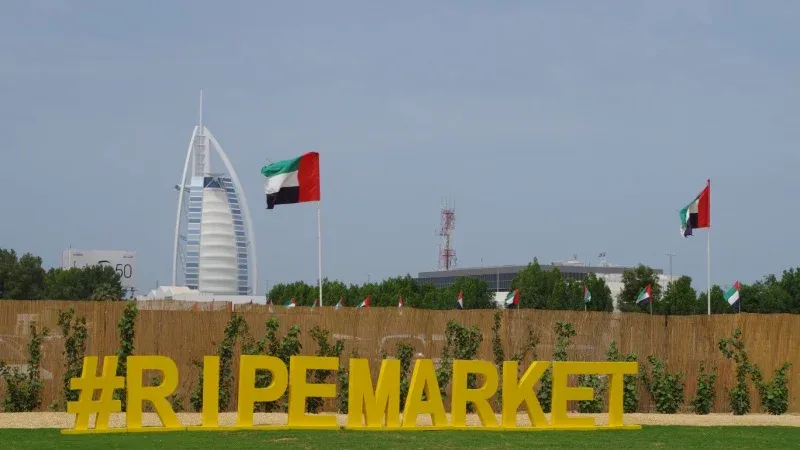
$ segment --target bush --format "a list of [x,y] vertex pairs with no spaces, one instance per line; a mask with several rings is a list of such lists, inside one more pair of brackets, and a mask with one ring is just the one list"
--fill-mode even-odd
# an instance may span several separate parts
[[674,414],[679,411],[684,402],[684,376],[682,373],[672,374],[668,373],[665,368],[663,363],[652,355],[647,357],[651,367],[652,374],[648,376],[646,371],[643,372],[642,377],[643,382],[655,404],[657,412],[665,414]]
[[[330,332],[318,326],[315,326],[308,332],[317,344],[317,351],[315,355],[325,357],[333,357],[340,358],[344,348],[344,341],[338,339],[332,346],[329,342],[330,336]],[[324,402],[322,397],[310,397],[306,399],[306,411],[310,413],[318,413],[322,408]],[[323,383],[332,375],[332,371],[328,370],[313,370],[309,372],[308,377],[318,384]]]
[[404,408],[408,394],[410,385],[411,369],[411,363],[414,356],[414,348],[410,343],[401,341],[396,344],[396,357],[400,362],[400,406],[402,411]]
[[583,374],[578,376],[578,385],[582,387],[589,387],[593,389],[594,393],[594,398],[591,400],[583,400],[578,402],[578,411],[581,413],[598,413],[602,412],[603,406],[603,396],[607,387],[601,380],[599,376],[594,374],[586,375]]
[[[286,336],[278,339],[279,322],[276,317],[271,317],[266,323],[266,334],[260,341],[252,342],[248,337],[243,346],[243,353],[252,355],[263,354],[279,358],[288,368],[292,357],[301,353],[302,347],[299,338],[301,331],[297,324],[291,326]],[[286,411],[288,406],[287,396],[286,394],[274,402],[257,402],[254,409],[258,412]],[[268,387],[272,380],[271,373],[266,370],[256,370],[255,387]]]
[[[116,372],[117,376],[127,377],[127,357],[133,355],[135,348],[134,344],[135,336],[135,323],[138,316],[138,310],[135,301],[129,301],[126,305],[123,315],[118,323],[117,330],[120,336],[120,346],[116,354],[118,358],[117,368]],[[125,412],[127,405],[127,388],[116,389],[113,397],[121,401],[122,412]]]
[[751,375],[758,389],[762,406],[771,414],[778,415],[784,414],[788,409],[788,399],[789,393],[787,385],[788,383],[788,377],[787,373],[792,364],[787,361],[780,368],[775,371],[773,379],[768,383],[763,383],[763,377],[760,370],[756,367],[752,365]]
[[[347,414],[349,407],[349,370],[347,365],[340,365],[339,371],[337,376],[338,386],[339,387],[337,395],[338,403],[338,410],[340,414]],[[358,358],[360,357],[356,349],[354,349],[350,358]]]
[[[553,356],[553,361],[567,361],[567,356],[566,348],[570,345],[571,338],[575,336],[576,332],[572,324],[558,321],[555,326],[556,337],[555,348]],[[550,413],[552,402],[552,366],[546,370],[541,379],[541,383],[540,388],[537,393],[538,400],[544,413]]]
[[[452,377],[452,364],[453,360],[474,360],[482,342],[483,337],[480,329],[476,327],[466,328],[454,321],[449,321],[446,327],[445,334],[445,345],[442,351],[440,363],[436,371],[437,380],[442,397],[446,397],[445,389],[450,382]],[[477,374],[469,374],[467,383],[469,388],[476,388]]]
[[[623,407],[625,413],[634,413],[637,411],[639,402],[638,383],[638,375],[624,375]],[[606,353],[607,361],[614,362],[636,362],[638,359],[635,353],[622,354],[619,350],[615,341],[612,341]]]
[[224,337],[218,348],[219,364],[219,389],[218,404],[220,411],[226,411],[228,408],[233,389],[233,360],[236,342],[240,337],[247,336],[248,332],[248,325],[243,316],[233,316],[229,321],[224,331]]
[[[498,371],[499,381],[496,396],[498,404],[502,404],[503,366],[505,359],[505,350],[502,343],[503,341],[500,332],[502,324],[502,311],[496,311],[493,318],[492,337],[492,344],[494,359],[494,363]],[[536,360],[536,347],[540,340],[539,336],[532,327],[529,326],[527,338],[524,344],[511,356],[511,360],[521,364],[527,358],[530,353],[532,360]]]
[[78,391],[70,390],[70,379],[81,377],[82,373],[83,360],[86,353],[88,332],[85,317],[75,317],[75,312],[73,307],[66,311],[59,311],[58,325],[64,338],[64,350],[62,354],[65,360],[65,370],[63,378],[63,392],[62,392],[64,404],[78,399]]
[[723,338],[719,341],[718,346],[720,350],[726,358],[734,360],[736,364],[736,381],[735,385],[729,392],[729,399],[731,411],[735,415],[746,415],[751,409],[749,389],[747,383],[747,379],[753,370],[746,351],[742,337],[742,332],[738,327],[734,332],[731,338]]
[[42,354],[41,347],[42,339],[50,333],[46,327],[38,334],[35,325],[31,324],[29,329],[31,337],[28,347],[29,358],[27,362],[27,370],[24,372],[14,367],[10,367],[4,362],[0,362],[0,376],[6,381],[6,396],[4,400],[4,412],[29,412],[38,409],[41,405],[43,394],[44,384],[41,378],[41,360]]
[[717,375],[706,371],[705,361],[701,361],[697,381],[697,391],[691,402],[692,407],[696,414],[703,415],[709,414],[713,408],[716,393],[715,386]]
[[[184,397],[177,392],[176,392],[167,397],[168,401],[175,412],[183,412]],[[162,378],[160,374],[154,376],[151,381],[150,386],[154,387],[159,386],[162,382]],[[148,400],[143,407],[143,412],[154,412],[155,410],[151,403]]]

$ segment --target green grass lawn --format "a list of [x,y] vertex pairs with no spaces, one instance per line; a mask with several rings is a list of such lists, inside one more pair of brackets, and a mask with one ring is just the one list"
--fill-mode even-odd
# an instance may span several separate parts
[[38,430],[0,429],[0,438],[6,448],[74,448],[79,449],[106,448],[227,448],[232,449],[276,447],[284,448],[359,449],[486,448],[718,448],[732,449],[753,448],[797,448],[800,444],[800,428],[780,427],[702,427],[646,426],[642,430],[620,431],[550,431],[526,432],[446,431],[367,432],[361,431],[250,431],[228,432],[172,432],[82,435],[61,435],[57,429]]

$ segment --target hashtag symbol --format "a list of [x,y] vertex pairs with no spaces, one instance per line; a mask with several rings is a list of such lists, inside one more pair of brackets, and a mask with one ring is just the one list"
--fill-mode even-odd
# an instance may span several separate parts
[[[68,402],[67,409],[68,413],[76,414],[74,430],[87,430],[90,417],[93,413],[97,414],[95,429],[107,429],[111,412],[121,412],[121,401],[113,399],[114,390],[123,388],[125,384],[125,378],[121,376],[116,376],[118,356],[108,356],[104,357],[101,377],[97,377],[98,356],[86,356],[84,358],[82,374],[80,378],[71,378],[70,383],[70,389],[81,391],[77,401]],[[100,390],[99,400],[93,400],[95,390]]]

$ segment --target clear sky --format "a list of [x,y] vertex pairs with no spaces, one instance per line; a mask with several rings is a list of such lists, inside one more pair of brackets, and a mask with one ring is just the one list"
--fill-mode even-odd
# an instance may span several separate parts
[[106,1],[29,0],[0,5],[0,167],[2,171],[0,246],[41,255],[48,266],[58,264],[62,248],[136,250],[140,291],[169,282],[178,181],[192,128],[197,122],[199,89],[206,93],[204,121],[223,146],[242,180],[256,226],[260,284],[317,279],[316,207],[313,203],[266,210],[260,168],[269,160],[289,159],[313,148],[321,153],[324,273],[329,277],[357,283],[436,268],[439,209],[445,196],[455,201],[457,221],[454,237],[459,266],[526,263],[536,256],[544,262],[578,257],[595,263],[601,251],[616,265],[643,263],[667,269],[667,252],[675,252],[674,272],[693,276],[696,288],[705,288],[705,230],[688,239],[680,237],[678,211],[712,179],[712,280],[716,283],[748,282],[798,264],[798,145],[800,141],[800,4],[792,1],[669,0],[591,2],[438,0],[376,1]]

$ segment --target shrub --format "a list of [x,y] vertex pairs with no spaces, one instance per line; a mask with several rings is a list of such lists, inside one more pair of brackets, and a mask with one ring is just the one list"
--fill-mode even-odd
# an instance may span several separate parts
[[405,409],[404,408],[409,390],[411,371],[411,363],[414,356],[414,347],[408,342],[401,341],[396,344],[396,357],[400,362],[400,402],[401,410]]
[[233,316],[229,321],[224,331],[224,337],[218,348],[219,364],[219,388],[218,405],[220,410],[225,412],[228,408],[233,388],[233,359],[235,351],[235,345],[240,336],[246,336],[249,330],[248,325],[243,316]]
[[[308,332],[317,344],[316,356],[340,358],[344,347],[344,341],[338,339],[332,346],[329,342],[330,336],[330,332],[316,325]],[[318,413],[321,409],[324,403],[323,399],[319,397],[310,397],[306,399],[306,411],[310,413]],[[328,370],[313,370],[309,372],[308,377],[318,384],[323,383],[332,375],[332,371]]]
[[78,398],[78,391],[70,390],[70,379],[81,377],[82,373],[83,360],[86,353],[88,332],[85,317],[75,317],[75,312],[73,307],[66,311],[59,311],[58,325],[64,338],[64,350],[62,354],[65,360],[65,371],[63,377],[63,392],[62,392],[64,404],[70,401],[76,401]]
[[[177,392],[176,392],[167,397],[167,398],[174,412],[183,412],[184,397]],[[150,386],[158,386],[162,383],[162,379],[160,374],[154,376],[151,381]],[[155,410],[152,405],[148,400],[144,405],[143,410],[145,412],[154,412]]]
[[[639,402],[638,383],[638,375],[624,375],[623,407],[625,413],[634,413],[637,411]],[[606,353],[607,361],[614,362],[636,362],[638,358],[635,353],[622,354],[618,348],[616,342],[612,341]]]
[[[299,339],[300,329],[296,324],[291,326],[286,336],[278,339],[279,323],[277,317],[271,317],[266,323],[266,334],[261,340],[254,342],[248,338],[243,345],[243,354],[263,354],[279,358],[288,367],[290,363],[291,356],[299,355],[302,350],[302,346]],[[286,393],[280,399],[274,402],[256,402],[254,411],[261,412],[286,411],[288,406]],[[269,386],[272,380],[270,372],[266,370],[256,370],[255,386],[260,388]]]
[[0,362],[0,375],[6,382],[6,396],[4,400],[4,412],[29,412],[38,409],[41,405],[44,387],[41,377],[41,359],[42,355],[41,346],[42,340],[50,333],[46,327],[38,334],[35,325],[31,324],[29,329],[31,337],[28,347],[29,356],[25,373],[14,367],[9,366],[4,362]]
[[726,358],[731,359],[736,363],[736,381],[735,385],[729,392],[729,399],[731,411],[735,415],[746,415],[751,409],[749,389],[747,383],[747,379],[753,370],[746,351],[742,337],[742,332],[738,327],[734,332],[731,338],[723,338],[719,341],[718,346],[720,350]]
[[788,409],[788,400],[789,394],[787,385],[788,383],[788,377],[787,373],[792,364],[787,361],[780,368],[775,371],[773,379],[768,383],[763,383],[763,377],[760,370],[756,366],[751,366],[751,375],[758,389],[762,406],[771,414],[778,415],[784,414]]
[[[120,336],[120,346],[116,354],[118,358],[117,368],[116,372],[117,376],[127,377],[127,357],[133,355],[135,348],[134,339],[135,341],[135,324],[138,314],[138,310],[135,301],[130,301],[126,304],[123,315],[118,323],[117,330]],[[121,401],[122,412],[126,411],[127,403],[127,389],[124,387],[115,391],[114,398]]]
[[[572,324],[558,321],[555,326],[556,339],[553,357],[553,361],[567,361],[567,356],[566,348],[570,345],[571,338],[575,336],[576,332]],[[540,388],[537,392],[537,397],[542,409],[545,413],[549,413],[551,409],[552,399],[552,366],[546,370],[541,379],[541,383]]]
[[665,414],[673,414],[677,412],[684,403],[684,375],[680,372],[676,374],[671,374],[666,371],[664,364],[652,355],[647,357],[651,367],[652,374],[648,376],[646,369],[642,374],[642,380],[650,395],[655,404],[657,412]]
[[[342,414],[347,414],[349,407],[349,366],[341,365],[340,366],[337,378],[339,388],[337,393],[338,405],[338,411]],[[360,357],[356,349],[354,349],[350,358],[358,358]]]
[[582,387],[589,387],[593,389],[594,393],[594,398],[590,400],[583,400],[578,402],[578,411],[581,413],[598,413],[602,412],[603,406],[603,398],[606,388],[606,384],[602,382],[599,376],[594,374],[587,375],[581,374],[578,378],[578,385]]
[[[502,405],[503,363],[506,357],[500,333],[502,322],[502,311],[495,311],[492,331],[492,344],[494,359],[494,363],[498,371],[499,379],[498,387],[496,395],[498,403]],[[536,347],[540,340],[539,336],[532,327],[529,326],[527,338],[521,348],[511,356],[511,360],[521,364],[531,353],[533,361],[536,359]]]
[[706,371],[705,361],[700,361],[699,374],[697,380],[697,391],[691,402],[692,407],[696,414],[705,415],[710,413],[713,408],[716,393],[715,386],[717,375]]
[[[450,382],[452,377],[452,364],[453,360],[474,360],[483,338],[481,331],[476,327],[466,328],[454,321],[449,321],[446,327],[445,334],[445,345],[442,351],[440,363],[436,371],[437,379],[442,397],[446,397],[445,389]],[[477,374],[469,374],[467,383],[469,388],[473,388],[476,386]]]

